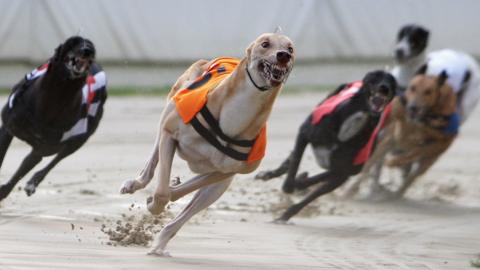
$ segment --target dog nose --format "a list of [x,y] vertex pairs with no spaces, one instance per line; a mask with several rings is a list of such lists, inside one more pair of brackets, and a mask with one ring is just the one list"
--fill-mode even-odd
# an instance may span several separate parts
[[407,109],[410,114],[414,116],[418,113],[418,108],[415,104],[411,104],[407,106]]
[[386,85],[383,84],[379,86],[379,93],[385,96],[388,96],[390,92],[390,88]]
[[94,53],[94,52],[91,48],[87,47],[84,47],[80,49],[80,55],[83,57],[89,57],[93,55]]
[[277,57],[276,55],[278,62],[285,64],[291,59],[291,54],[285,51],[280,51],[278,52],[277,53]]
[[396,59],[400,59],[404,58],[404,51],[401,49],[396,49],[395,51],[395,55]]

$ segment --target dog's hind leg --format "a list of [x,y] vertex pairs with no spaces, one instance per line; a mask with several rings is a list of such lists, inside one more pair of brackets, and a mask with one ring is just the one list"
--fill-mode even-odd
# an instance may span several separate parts
[[295,188],[299,190],[303,190],[313,185],[326,181],[328,181],[332,175],[331,171],[327,171],[322,173],[309,177],[304,178],[306,179],[301,179],[297,178],[295,182]]
[[298,203],[294,204],[287,209],[281,217],[275,221],[279,223],[284,223],[303,209],[307,205],[313,201],[317,198],[323,195],[332,191],[341,185],[348,179],[349,175],[342,175],[336,174],[332,172],[331,176],[328,180],[328,182],[321,186],[316,190],[312,192],[304,199]]
[[4,158],[9,147],[13,138],[13,136],[9,133],[5,127],[6,126],[2,126],[0,129],[0,167],[2,166]]
[[27,195],[30,196],[35,193],[36,189],[53,167],[54,167],[62,160],[66,157],[73,153],[81,147],[86,141],[86,138],[81,140],[75,141],[72,143],[66,144],[50,162],[49,164],[39,171],[37,171],[27,183],[24,189]]
[[209,173],[195,176],[195,177],[179,185],[174,186],[170,187],[171,193],[171,201],[175,201],[184,196],[196,190],[208,185],[216,183],[234,175],[234,173],[228,173],[228,174],[217,172]]
[[158,181],[153,196],[147,198],[147,207],[150,212],[155,215],[160,214],[164,209],[170,200],[171,193],[169,185],[170,183],[171,168],[174,156],[176,149],[176,143],[172,136],[166,132],[161,135],[159,143],[158,151],[160,164],[160,172],[158,177]]
[[8,195],[12,190],[20,179],[26,174],[36,165],[42,160],[42,156],[38,154],[32,150],[22,162],[20,166],[10,180],[5,184],[1,186],[0,187],[0,201],[7,197]]
[[290,165],[288,169],[288,173],[286,178],[283,184],[282,188],[285,193],[292,193],[295,188],[295,179],[299,166],[301,160],[306,147],[308,144],[308,140],[300,132],[296,140],[295,147],[293,151],[290,156]]
[[200,188],[188,205],[182,210],[182,212],[166,225],[156,237],[149,254],[164,256],[168,256],[165,250],[167,243],[190,218],[200,211],[206,208],[216,201],[228,188],[233,178],[233,175],[227,175],[222,181]]
[[255,179],[265,180],[263,181],[269,180],[273,178],[278,177],[284,174],[288,171],[292,154],[290,154],[288,158],[284,161],[282,163],[279,167],[273,170],[262,171],[258,173],[255,177]]

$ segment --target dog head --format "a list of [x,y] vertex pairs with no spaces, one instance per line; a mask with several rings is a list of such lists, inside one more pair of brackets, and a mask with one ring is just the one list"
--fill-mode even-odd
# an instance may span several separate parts
[[413,24],[409,24],[402,27],[398,33],[396,47],[395,45],[394,54],[395,60],[399,63],[403,63],[419,55],[424,52],[428,44],[429,31],[422,27],[418,25]]
[[79,36],[74,36],[69,38],[62,44],[57,47],[53,59],[52,64],[65,67],[66,70],[70,79],[75,79],[79,78],[84,77],[88,74],[90,67],[95,58],[96,51],[94,45],[90,40],[83,38]]
[[417,121],[423,120],[427,114],[431,113],[432,114],[449,115],[455,112],[456,108],[456,96],[452,88],[446,81],[448,77],[445,71],[441,72],[438,76],[425,75],[426,65],[421,68],[415,77],[411,81],[405,92],[404,98],[407,116],[410,120]]
[[395,95],[395,91],[397,84],[395,78],[390,74],[384,71],[379,70],[377,71],[369,72],[363,79],[363,85],[361,90],[366,97],[366,99],[370,112],[374,114],[378,114],[382,113],[388,103],[392,100]]
[[246,52],[247,70],[250,74],[252,81],[258,86],[268,89],[278,87],[286,81],[293,67],[295,56],[295,50],[292,41],[284,35],[276,33],[267,33],[260,36],[247,48]]

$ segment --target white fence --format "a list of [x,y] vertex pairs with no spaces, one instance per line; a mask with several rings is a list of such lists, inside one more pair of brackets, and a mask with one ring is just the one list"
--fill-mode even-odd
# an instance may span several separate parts
[[245,47],[260,33],[271,31],[280,25],[296,44],[299,63],[307,61],[320,62],[326,60],[388,59],[398,28],[404,24],[414,22],[425,25],[432,31],[431,49],[453,47],[480,56],[480,0],[404,0],[400,1],[370,0],[188,0],[0,0],[0,63],[24,62],[36,64],[43,61],[51,55],[55,47],[67,37],[78,33],[91,39],[96,44],[99,61],[118,63],[164,63],[187,62],[200,58],[209,58],[221,55],[241,56]]

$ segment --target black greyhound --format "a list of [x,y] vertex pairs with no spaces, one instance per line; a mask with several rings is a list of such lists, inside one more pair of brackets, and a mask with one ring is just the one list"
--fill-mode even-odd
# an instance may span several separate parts
[[52,168],[60,161],[80,148],[95,131],[103,114],[103,106],[107,98],[105,74],[95,62],[95,48],[92,42],[79,36],[75,36],[68,39],[62,44],[57,47],[54,54],[47,63],[34,70],[12,88],[12,92],[1,113],[3,124],[0,128],[0,167],[2,163],[8,148],[14,136],[28,143],[33,148],[15,173],[6,184],[0,186],[0,201],[7,197],[18,181],[46,156],[56,154],[52,161],[44,168],[34,174],[25,187],[26,194],[30,196]]
[[[266,180],[288,173],[283,185],[283,191],[290,194],[296,189],[301,190],[318,183],[325,183],[316,190],[312,192],[302,201],[289,207],[285,213],[277,221],[285,222],[318,197],[332,191],[341,185],[351,176],[359,173],[363,166],[373,145],[374,132],[377,128],[382,113],[386,106],[394,97],[396,86],[396,82],[393,76],[383,71],[375,71],[367,74],[362,81],[340,86],[318,105],[314,111],[300,127],[296,140],[294,150],[286,160],[275,170],[261,172],[254,178]],[[318,165],[328,171],[309,177],[307,173],[303,173],[297,176],[297,171],[305,149],[311,142]]]

